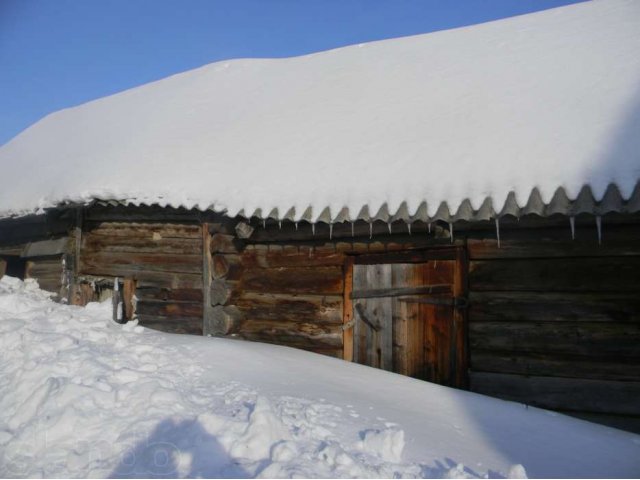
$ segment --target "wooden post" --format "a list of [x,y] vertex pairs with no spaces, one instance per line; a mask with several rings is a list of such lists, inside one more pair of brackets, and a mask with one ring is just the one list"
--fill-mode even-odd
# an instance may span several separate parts
[[71,274],[72,280],[69,292],[69,304],[76,305],[83,305],[83,296],[80,291],[79,280],[78,280],[80,269],[80,260],[82,236],[82,208],[76,208],[76,214],[75,225],[73,233],[73,237],[72,270]]
[[202,256],[203,266],[202,270],[203,278],[203,334],[208,335],[215,334],[212,330],[212,317],[213,309],[211,299],[212,269],[211,244],[210,224],[206,222],[202,224]]
[[347,361],[353,361],[353,339],[354,325],[352,321],[353,319],[353,306],[351,296],[353,288],[353,276],[354,256],[346,256],[344,267],[344,281],[343,304],[343,359]]
[[[467,309],[457,308],[453,307],[453,320],[455,329],[452,333],[452,342],[454,342],[455,367],[455,371],[451,373],[453,377],[453,386],[460,388],[468,388],[468,354],[467,341],[468,337],[467,316]],[[462,297],[466,298],[468,293],[467,284],[467,279],[468,263],[465,247],[456,248],[456,259],[454,268],[453,283],[453,298]]]
[[134,312],[133,309],[133,297],[135,293],[136,288],[136,284],[134,279],[130,278],[125,278],[123,284],[123,299],[122,297],[123,303],[124,316],[123,320],[132,320]]

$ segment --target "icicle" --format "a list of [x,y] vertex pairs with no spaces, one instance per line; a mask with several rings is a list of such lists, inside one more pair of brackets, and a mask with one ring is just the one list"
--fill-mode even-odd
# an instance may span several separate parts
[[298,231],[298,224],[297,220],[294,224],[295,226],[295,230]]
[[370,221],[369,226],[370,240],[372,237],[372,221],[371,223]]
[[569,219],[571,231],[572,240],[575,240],[575,218],[574,216],[570,216]]
[[454,240],[453,223],[449,222],[450,236],[450,240],[452,244]]
[[118,277],[115,277],[114,282],[114,291],[117,292],[119,291],[119,286]]
[[282,228],[282,220],[280,220],[278,221],[279,227],[280,231]]
[[428,234],[431,234],[431,222],[429,222],[428,225]]
[[495,219],[496,233],[498,248],[500,248],[501,244],[500,234],[499,223],[499,219],[497,216]]
[[263,228],[266,229],[266,219],[263,219]]
[[411,223],[409,223],[407,224],[409,236],[410,235],[412,234],[411,229]]
[[315,236],[315,223],[312,223],[312,235]]
[[329,235],[330,233],[329,237],[330,241],[332,239],[333,227],[333,223],[330,223],[329,226],[329,230],[330,228]]
[[355,221],[354,223],[352,220],[351,225],[351,231],[352,237],[355,237],[354,226]]
[[601,245],[602,233],[601,216],[596,216],[595,219],[596,219],[596,223],[598,240],[598,244]]
[[388,222],[388,226],[389,234],[392,234],[392,226],[391,222]]

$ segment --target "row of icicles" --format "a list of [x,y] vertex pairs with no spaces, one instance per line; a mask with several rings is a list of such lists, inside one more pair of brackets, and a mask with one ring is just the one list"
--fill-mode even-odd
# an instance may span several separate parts
[[[602,227],[601,216],[595,216],[595,219],[597,231],[598,244],[601,244],[602,240]],[[499,218],[495,218],[496,237],[498,246],[499,248],[501,244]],[[572,240],[575,240],[575,217],[570,215],[569,220]],[[453,223],[449,222],[449,228],[451,243],[454,241],[454,234]],[[373,238],[373,222],[369,222],[369,238]],[[333,236],[333,223],[329,223],[329,239],[331,240]],[[355,237],[355,222],[351,220],[351,231],[352,237]],[[387,222],[389,234],[392,234],[392,223]],[[412,235],[411,223],[407,223],[408,234]],[[427,233],[431,235],[431,221],[427,225]],[[316,223],[311,223],[312,233],[315,237],[315,227]],[[282,220],[278,220],[279,229],[282,229]],[[294,222],[296,232],[298,229],[298,221]],[[263,228],[266,228],[266,219],[263,219]]]

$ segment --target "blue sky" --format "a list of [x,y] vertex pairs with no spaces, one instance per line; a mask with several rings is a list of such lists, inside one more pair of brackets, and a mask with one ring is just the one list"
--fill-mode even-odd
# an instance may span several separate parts
[[297,55],[363,42],[422,33],[478,23],[573,3],[577,0],[71,0],[0,0],[0,146],[48,113],[68,107],[219,60],[242,57],[279,57]]

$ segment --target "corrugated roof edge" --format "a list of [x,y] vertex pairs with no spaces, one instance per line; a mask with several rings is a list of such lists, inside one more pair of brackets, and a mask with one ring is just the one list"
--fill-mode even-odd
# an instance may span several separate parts
[[[474,209],[470,201],[466,199],[460,203],[454,213],[447,202],[441,202],[434,215],[429,216],[426,202],[422,202],[413,214],[410,213],[407,203],[403,202],[395,213],[390,213],[387,203],[382,204],[375,214],[371,214],[369,205],[363,205],[354,217],[347,206],[333,213],[328,205],[315,215],[314,208],[310,206],[299,216],[293,206],[281,215],[278,208],[264,209],[259,208],[249,213],[242,210],[236,215],[245,219],[256,218],[263,220],[288,221],[300,221],[329,224],[358,221],[372,222],[379,221],[390,223],[400,221],[411,223],[418,221],[429,222],[483,221],[510,216],[518,218],[530,214],[546,217],[556,214],[574,216],[585,213],[599,216],[614,212],[621,213],[633,213],[640,212],[640,180],[628,198],[624,198],[617,186],[611,182],[600,200],[596,200],[589,185],[584,185],[575,199],[570,199],[562,186],[557,189],[549,202],[545,203],[538,189],[533,188],[525,205],[518,205],[515,192],[509,193],[502,208],[496,208],[491,197],[486,197],[479,209]],[[175,208],[193,208],[182,204],[158,203],[133,199],[97,199],[83,203],[63,202],[50,208],[74,207],[94,205],[129,206],[151,206],[158,205]],[[44,213],[44,208],[39,211],[0,215],[0,218],[5,218]],[[212,211],[227,215],[226,209],[217,209],[213,206],[201,211]]]

